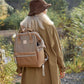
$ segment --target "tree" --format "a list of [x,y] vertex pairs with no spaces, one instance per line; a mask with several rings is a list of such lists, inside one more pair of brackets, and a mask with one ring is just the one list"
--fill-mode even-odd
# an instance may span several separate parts
[[46,0],[47,2],[52,4],[52,8],[57,11],[64,10],[67,8],[67,4],[66,0]]

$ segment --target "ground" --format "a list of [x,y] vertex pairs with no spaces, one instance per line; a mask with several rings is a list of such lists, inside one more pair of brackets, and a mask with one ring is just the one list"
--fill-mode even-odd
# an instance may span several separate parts
[[[66,73],[64,78],[61,79],[61,84],[84,84],[84,72],[79,72],[81,73],[72,73],[68,74]],[[20,84],[21,78],[20,76],[16,76],[15,81],[17,82],[14,84]]]

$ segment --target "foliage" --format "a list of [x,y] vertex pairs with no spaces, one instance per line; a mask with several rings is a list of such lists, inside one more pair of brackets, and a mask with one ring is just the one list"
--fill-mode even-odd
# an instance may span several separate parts
[[[73,24],[72,25],[73,28],[72,31],[74,35],[73,37],[76,45],[77,46],[82,50],[84,47],[84,42],[83,44],[84,40],[84,23],[83,19],[84,19],[83,17],[84,13],[83,9],[84,11],[84,9],[80,8],[74,8],[74,9],[71,14]],[[75,31],[75,32],[74,33],[74,31]]]
[[68,6],[67,2],[65,1],[67,0],[46,0],[47,2],[52,4],[53,11],[54,10],[59,12],[63,12],[60,10],[64,10],[65,11]]
[[75,56],[73,61],[68,61],[66,62],[66,66],[67,68],[66,73],[70,73],[73,72],[78,73],[82,71],[84,71],[84,57],[80,56],[76,57],[78,56]]
[[3,84],[12,84],[12,82],[15,74],[16,74],[15,70],[16,72],[16,65],[14,61],[13,50],[13,46],[7,38],[0,37],[0,43],[1,49],[5,49],[6,53],[6,57],[10,57],[12,59],[6,64],[5,65],[3,60],[0,64],[0,83]]
[[[2,17],[3,15],[5,19],[7,16],[7,5],[5,4],[0,4],[0,19],[4,19]],[[3,10],[3,11],[2,12],[2,10]]]
[[84,1],[82,0],[66,0],[68,3],[68,7],[69,9],[73,9],[73,7],[76,7],[80,5],[81,1]]
[[8,29],[18,29],[21,21],[23,20],[21,19],[25,19],[23,18],[27,15],[28,11],[18,11],[18,10],[10,16],[5,19],[6,20],[1,20],[0,23],[0,28],[1,30]]
[[24,9],[28,9],[30,0],[4,0],[14,8],[20,10]]
[[70,11],[70,17],[67,21],[67,22],[64,26],[64,30],[65,36],[61,41],[61,42],[63,46],[64,55],[66,62],[65,61],[67,68],[68,68],[66,72],[70,73],[73,72],[79,72],[84,71],[84,61],[83,63],[84,59],[84,24],[83,26],[84,22],[83,20],[84,18],[83,19],[84,14],[84,10],[83,12],[84,8],[83,9],[84,2],[82,2],[82,3],[79,7],[75,7],[74,9]]
[[29,10],[29,2],[32,0],[24,0],[26,1],[22,4],[23,6],[23,10]]
[[1,0],[0,3],[0,19],[5,19],[8,15],[13,13],[14,11],[13,7],[12,7],[7,4],[6,4],[4,0]]

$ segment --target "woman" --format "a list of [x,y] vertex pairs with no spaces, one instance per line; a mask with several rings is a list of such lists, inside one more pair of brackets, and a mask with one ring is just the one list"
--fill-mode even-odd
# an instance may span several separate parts
[[[49,59],[45,64],[45,76],[42,76],[42,68],[29,68],[23,67],[25,68],[17,67],[17,71],[20,75],[22,72],[22,77],[21,84],[61,84],[60,78],[61,76],[62,79],[65,75],[65,66],[64,62],[63,55],[61,48],[58,34],[53,22],[51,21],[47,15],[47,8],[51,6],[52,5],[47,3],[43,0],[32,0],[30,3],[30,11],[27,17],[25,17],[25,18],[20,24],[21,27],[19,31],[20,32],[24,31],[24,27],[25,29],[30,28],[38,32],[43,39],[45,43],[46,46],[45,51],[47,52]],[[59,70],[60,72],[60,77],[59,76]]]

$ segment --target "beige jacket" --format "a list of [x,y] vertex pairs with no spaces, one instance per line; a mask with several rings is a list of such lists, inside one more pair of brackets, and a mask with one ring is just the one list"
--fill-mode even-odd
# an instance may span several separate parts
[[[39,29],[37,32],[39,32],[40,36],[42,37],[44,41],[46,46],[45,50],[47,53],[49,57],[49,59],[45,64],[45,77],[42,76],[42,68],[25,68],[25,67],[23,68],[17,67],[17,71],[18,73],[22,72],[23,73],[22,76],[22,83],[20,84],[61,84],[61,82],[59,76],[59,71],[64,72],[66,68],[65,66],[64,59],[60,43],[59,37],[55,26],[53,25],[48,25],[44,23],[43,24],[45,28],[44,30],[40,28]],[[23,31],[21,29],[20,28],[19,32]]]

